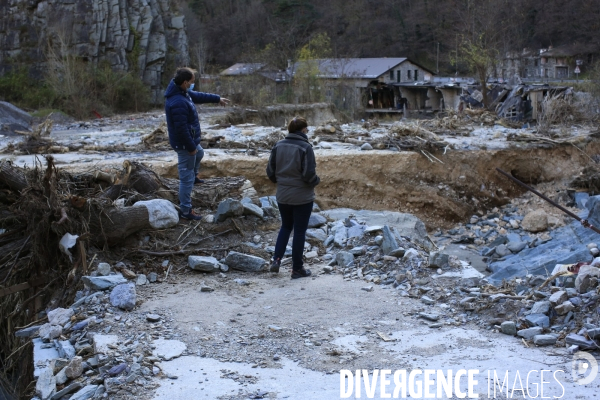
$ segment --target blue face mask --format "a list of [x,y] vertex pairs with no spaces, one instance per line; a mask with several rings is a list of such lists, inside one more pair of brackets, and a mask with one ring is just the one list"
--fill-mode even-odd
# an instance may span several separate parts
[[190,86],[191,87],[187,90],[193,90],[195,85],[193,82]]

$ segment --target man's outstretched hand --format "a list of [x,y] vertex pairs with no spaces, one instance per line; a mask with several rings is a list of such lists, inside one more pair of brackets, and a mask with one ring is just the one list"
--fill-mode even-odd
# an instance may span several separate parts
[[230,100],[226,98],[221,97],[219,103],[222,106],[226,106],[229,102],[230,104]]

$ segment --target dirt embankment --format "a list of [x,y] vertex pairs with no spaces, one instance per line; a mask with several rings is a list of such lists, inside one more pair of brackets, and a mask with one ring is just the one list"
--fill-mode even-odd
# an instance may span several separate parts
[[[591,156],[600,152],[600,140],[592,140],[579,148],[569,144],[546,148],[520,148],[491,151],[450,151],[445,154],[434,154],[441,162],[432,162],[420,153],[408,152],[346,150],[333,152],[326,150],[316,150],[317,170],[322,182],[317,188],[317,202],[324,208],[345,207],[357,209],[388,210],[413,213],[423,220],[430,230],[442,227],[446,228],[455,223],[464,221],[473,214],[506,203],[512,198],[522,194],[523,190],[495,170],[500,168],[528,184],[569,181],[579,174],[582,168],[593,163]],[[243,175],[252,182],[259,195],[273,195],[276,187],[266,178],[265,171],[268,154],[257,156],[210,155],[203,160],[202,176],[232,176]],[[170,165],[163,172],[168,176],[177,177],[177,165]]]

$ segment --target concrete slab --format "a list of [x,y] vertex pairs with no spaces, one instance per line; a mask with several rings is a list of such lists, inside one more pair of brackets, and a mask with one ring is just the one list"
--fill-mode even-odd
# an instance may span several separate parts
[[[289,359],[281,359],[281,369],[265,368],[253,368],[250,364],[222,362],[212,359],[193,356],[185,356],[171,361],[162,363],[164,374],[175,375],[177,379],[164,379],[160,382],[161,386],[156,392],[153,400],[217,399],[223,396],[229,396],[254,393],[258,391],[272,393],[279,399],[299,399],[308,400],[339,399],[340,379],[338,374],[328,375],[300,367]],[[228,378],[221,378],[223,369],[235,371],[240,375],[249,375],[256,379],[256,383],[248,383],[242,384]]]
[[34,376],[35,378],[39,377],[44,368],[48,366],[51,360],[59,358],[59,354],[56,348],[51,344],[42,342],[41,338],[35,338],[32,340],[33,346]]
[[187,348],[186,344],[180,341],[176,340],[157,339],[152,342],[155,347],[153,351],[154,356],[162,358],[167,361],[180,356]]

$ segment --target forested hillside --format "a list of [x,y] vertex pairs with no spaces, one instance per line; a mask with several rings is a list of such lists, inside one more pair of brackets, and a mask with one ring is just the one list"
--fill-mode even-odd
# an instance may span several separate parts
[[330,39],[332,57],[358,57],[407,56],[436,71],[438,59],[440,72],[454,72],[457,68],[466,72],[467,66],[461,60],[461,47],[467,42],[476,43],[480,49],[503,53],[510,50],[534,49],[576,43],[594,45],[600,45],[600,0],[333,0],[180,0],[180,5],[185,11],[193,59],[202,66],[227,66],[239,61],[256,61],[265,58],[281,67],[285,66],[286,60],[294,58],[298,50],[317,34],[326,33]]

